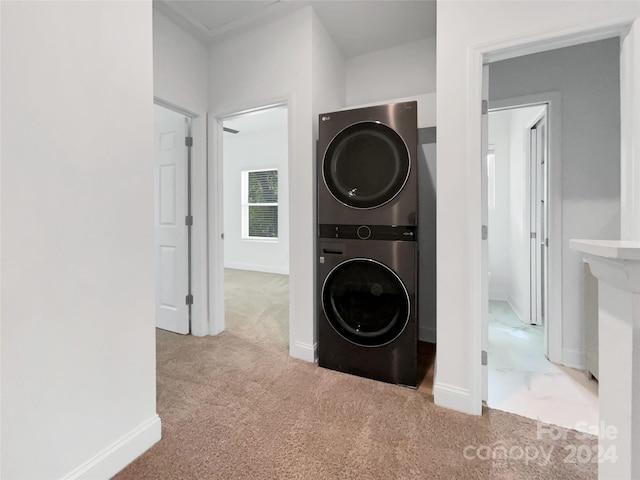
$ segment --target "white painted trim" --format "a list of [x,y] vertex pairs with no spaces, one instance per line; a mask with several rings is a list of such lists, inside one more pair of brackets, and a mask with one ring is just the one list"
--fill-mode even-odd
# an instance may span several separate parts
[[483,51],[485,63],[491,63],[512,58],[601,40],[617,37],[623,37],[628,33],[629,29],[635,18],[630,16],[606,20],[582,26],[559,30],[555,32],[545,31],[530,35],[513,37],[478,48]]
[[253,271],[259,272],[270,273],[285,275],[289,275],[289,269],[285,267],[276,267],[260,265],[255,264],[233,263],[226,263],[224,268]]
[[88,479],[95,480],[111,478],[161,439],[161,421],[158,415],[154,416],[75,469],[63,477],[65,480]]
[[199,116],[199,114],[195,112],[191,111],[171,102],[165,100],[159,97],[154,96],[154,104],[158,105],[165,108],[181,114],[188,117],[193,118]]
[[[498,58],[510,58],[530,53],[533,46],[539,52],[556,48],[560,40],[566,46],[614,36],[614,30],[620,35],[628,31],[628,26],[637,19],[631,17],[612,20],[606,19],[598,22],[550,31],[546,30],[535,33],[469,47],[467,61],[467,100],[465,117],[466,121],[466,170],[465,186],[469,192],[467,210],[468,232],[477,232],[481,230],[482,220],[480,207],[481,191],[481,135],[482,65]],[[470,274],[471,327],[468,331],[468,342],[470,347],[469,364],[471,407],[459,410],[481,415],[482,407],[483,378],[481,362],[482,316],[482,276],[487,274],[482,269],[482,252],[480,235],[468,235],[468,246]],[[498,57],[497,52],[508,52],[508,56]],[[631,99],[621,97],[621,103]],[[549,263],[553,265],[551,257]]]
[[313,363],[317,362],[317,342],[312,345],[307,343],[296,341],[290,342],[290,350],[289,354],[293,357],[301,360]]
[[476,409],[469,390],[446,384],[436,382],[433,389],[434,401],[436,405],[443,407],[470,414],[477,414]]
[[211,114],[209,120],[209,133],[211,141],[209,145],[211,162],[209,162],[208,179],[208,192],[209,260],[208,264],[209,276],[209,335],[216,335],[225,330],[224,285],[224,243],[223,239],[224,227],[223,200],[223,147],[222,143],[223,133],[223,122]]
[[[224,241],[222,237],[224,233],[223,148],[223,121],[247,113],[280,106],[288,106],[288,167],[290,171],[290,162],[294,155],[294,124],[292,120],[293,102],[293,95],[264,100],[251,105],[239,106],[231,110],[213,113],[209,114],[209,133],[210,137],[209,150],[210,158],[208,174],[208,204],[209,234],[210,239],[208,264],[209,268],[209,335],[216,335],[225,330],[224,287]],[[293,295],[289,294],[289,319],[293,318]],[[289,195],[289,210],[291,210],[292,197]],[[290,337],[290,355],[295,356],[292,352],[292,343]],[[291,259],[291,243],[288,250]],[[293,228],[290,222],[289,231]],[[289,176],[290,183],[294,180]]]
[[436,343],[436,329],[432,327],[428,327],[421,325],[419,327],[419,340],[425,342],[432,343]]
[[193,296],[193,304],[191,308],[191,333],[195,336],[206,336],[209,332],[209,284],[207,259],[208,261],[208,226],[207,203],[207,122],[206,113],[192,119],[192,136],[194,140],[192,151],[191,190],[193,224],[191,234],[191,292]]
[[[549,240],[548,255],[547,287],[548,291],[548,317],[554,321],[548,321],[548,347],[547,356],[552,363],[562,363],[562,323],[563,319],[562,310],[562,199],[562,128],[561,117],[562,107],[561,94],[558,90],[536,94],[492,100],[489,105],[490,110],[500,110],[519,107],[547,104],[547,139],[549,148],[548,157],[548,236]],[[509,303],[518,317],[523,320],[523,309],[509,297]]]
[[562,349],[562,364],[568,367],[580,370],[583,370],[585,365],[584,358],[584,351],[578,351],[567,349]]
[[[469,81],[467,111],[465,115],[467,135],[465,176],[464,187],[469,194],[467,196],[468,232],[480,232],[482,224],[482,184],[481,180],[483,159],[482,158],[482,116],[483,60],[482,53],[472,49],[469,53]],[[478,235],[468,235],[469,261],[469,271],[476,274],[469,275],[471,310],[471,327],[468,332],[469,338],[470,379],[468,394],[468,405],[461,404],[460,411],[481,416],[484,388],[482,358],[481,354],[483,341],[483,313],[487,307],[483,305],[483,282],[488,282],[488,264],[486,272],[483,267],[483,239]],[[443,394],[442,399],[452,400]],[[442,403],[434,396],[436,404]]]

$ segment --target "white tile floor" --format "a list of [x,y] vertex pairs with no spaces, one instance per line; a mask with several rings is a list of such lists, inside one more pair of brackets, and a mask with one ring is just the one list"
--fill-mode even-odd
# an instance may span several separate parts
[[590,380],[580,371],[557,365],[548,361],[544,355],[544,327],[522,324],[507,302],[491,300],[489,306],[488,407],[517,414],[549,424],[562,426],[597,435],[598,419],[598,399],[597,382]]

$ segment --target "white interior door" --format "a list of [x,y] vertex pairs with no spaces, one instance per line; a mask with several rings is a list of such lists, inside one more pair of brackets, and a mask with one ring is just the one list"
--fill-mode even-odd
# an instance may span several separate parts
[[488,210],[488,119],[488,100],[489,78],[489,66],[484,64],[483,69],[482,97],[483,101],[482,109],[481,140],[482,155],[481,164],[481,202],[482,236],[481,271],[481,279],[482,283],[481,292],[481,305],[482,310],[481,314],[482,328],[481,343],[482,353],[482,400],[486,402],[488,399],[488,324],[489,319],[488,312],[489,303],[488,286],[489,281],[488,277],[489,269],[488,263],[489,259],[488,244]]
[[155,246],[156,268],[156,327],[182,334],[189,334],[189,307],[186,302],[189,291],[188,258],[188,228],[186,224],[187,208],[187,158],[188,152],[185,142],[188,126],[188,119],[183,115],[160,106],[154,105],[154,151],[155,173]]

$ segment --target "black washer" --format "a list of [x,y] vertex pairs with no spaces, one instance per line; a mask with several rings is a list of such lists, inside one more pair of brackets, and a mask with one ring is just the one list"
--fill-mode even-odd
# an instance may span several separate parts
[[372,259],[356,258],[345,261],[334,268],[326,278],[322,291],[322,305],[328,321],[338,334],[347,340],[357,345],[371,347],[384,345],[393,341],[402,333],[408,322],[410,311],[410,301],[403,283],[393,271],[383,264]]

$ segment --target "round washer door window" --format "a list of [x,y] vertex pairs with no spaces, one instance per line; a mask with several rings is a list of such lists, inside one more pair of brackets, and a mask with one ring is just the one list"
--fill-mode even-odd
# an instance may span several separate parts
[[410,172],[410,160],[407,147],[400,135],[391,128],[383,124],[375,122],[361,122],[349,126],[336,135],[327,148],[323,160],[323,173],[325,184],[333,196],[342,203],[353,208],[368,209],[381,206],[393,199],[404,187]]
[[402,282],[394,272],[383,264],[371,259],[351,259],[340,264],[331,271],[324,282],[322,293],[322,304],[327,319],[337,333],[347,340],[362,346],[382,346],[394,340],[405,328],[409,319],[410,307],[408,294]]

